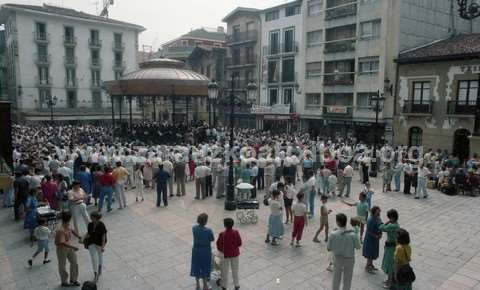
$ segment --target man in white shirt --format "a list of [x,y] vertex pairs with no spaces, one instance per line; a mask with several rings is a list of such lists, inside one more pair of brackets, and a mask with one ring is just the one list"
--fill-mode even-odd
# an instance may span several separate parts
[[343,274],[343,290],[347,290],[351,289],[351,284],[355,260],[355,250],[360,248],[360,243],[358,238],[354,231],[346,229],[347,223],[347,216],[342,213],[336,214],[336,223],[339,228],[332,233],[328,239],[327,250],[333,253],[334,257],[334,270],[332,286],[332,290],[339,290],[342,276]]
[[[351,185],[354,172],[353,167],[349,164],[347,164],[343,170],[344,185],[343,189],[345,189],[346,187],[346,192],[345,196],[348,197],[350,196],[351,189]],[[343,190],[339,193],[339,197],[343,195]]]
[[167,184],[168,189],[168,193],[170,197],[174,196],[173,191],[173,184],[174,180],[173,176],[173,163],[167,158],[163,163],[163,169],[172,177],[168,179]]
[[427,186],[427,180],[431,173],[429,169],[422,163],[418,169],[418,177],[415,200],[416,199],[422,198],[421,197],[423,193],[423,198],[427,198],[428,197]]
[[195,170],[194,175],[195,173],[195,178],[196,194],[195,199],[200,199],[200,196],[203,200],[206,196],[205,191],[206,193],[205,183],[206,173],[207,175],[206,166],[202,165],[196,167]]

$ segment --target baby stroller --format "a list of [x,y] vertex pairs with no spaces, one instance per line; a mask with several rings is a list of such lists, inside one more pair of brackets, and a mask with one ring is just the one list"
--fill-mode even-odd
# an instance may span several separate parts
[[256,212],[259,208],[259,202],[255,199],[250,198],[250,191],[255,187],[248,183],[241,183],[236,186],[237,190],[237,210],[236,215],[241,224],[251,223],[253,224],[258,222],[258,217]]

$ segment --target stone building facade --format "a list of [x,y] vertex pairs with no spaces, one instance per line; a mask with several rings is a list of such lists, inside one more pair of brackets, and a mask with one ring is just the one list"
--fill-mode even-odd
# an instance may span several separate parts
[[429,45],[403,52],[396,60],[398,67],[398,77],[396,83],[394,135],[394,143],[398,145],[421,146],[426,150],[430,148],[446,150],[462,158],[468,157],[471,151],[479,152],[480,148],[470,148],[470,136],[473,132],[479,94],[480,74],[480,34],[467,34],[453,37],[435,42]]

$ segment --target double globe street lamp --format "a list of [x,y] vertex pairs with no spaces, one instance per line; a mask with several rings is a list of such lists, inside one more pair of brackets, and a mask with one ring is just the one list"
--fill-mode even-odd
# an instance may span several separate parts
[[[234,138],[234,110],[236,102],[235,100],[238,98],[234,93],[235,87],[235,79],[239,76],[231,75],[231,82],[229,99],[230,113],[229,119],[230,125],[230,131],[228,159],[228,164],[229,168],[228,175],[227,192],[225,202],[225,210],[231,211],[236,210],[237,206],[234,189],[235,187],[233,172],[233,166],[234,160],[233,156]],[[218,97],[219,89],[219,85],[215,81],[211,81],[208,86],[208,93],[210,101],[216,101]],[[250,81],[246,87],[246,96],[248,101],[256,100],[257,86],[254,81]],[[215,123],[215,115],[214,117],[214,125]],[[215,113],[215,107],[214,110]]]
[[213,107],[213,123],[212,120],[211,116],[212,108],[212,103],[216,105],[216,101],[218,97],[219,93],[219,87],[218,83],[214,80],[212,80],[208,85],[208,105],[209,125],[212,126],[216,126],[216,106],[214,106]]
[[377,96],[374,96],[370,97],[369,104],[370,109],[374,111],[375,113],[375,118],[374,139],[373,152],[371,162],[371,167],[370,174],[368,174],[372,177],[377,177],[378,168],[377,163],[377,146],[378,142],[377,137],[378,139],[378,123],[379,113],[383,110],[384,104],[386,98],[385,98],[383,93],[381,94],[379,89],[377,92]]

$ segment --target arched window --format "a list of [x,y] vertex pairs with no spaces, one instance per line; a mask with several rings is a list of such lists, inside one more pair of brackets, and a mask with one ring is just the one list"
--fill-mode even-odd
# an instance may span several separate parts
[[421,128],[417,127],[411,127],[409,130],[409,136],[408,145],[411,146],[421,146],[422,144],[422,139],[423,131]]

